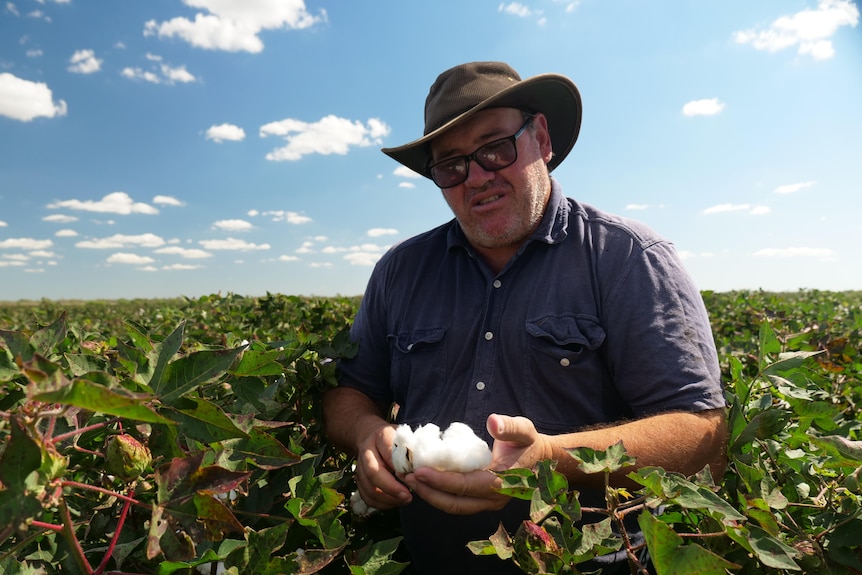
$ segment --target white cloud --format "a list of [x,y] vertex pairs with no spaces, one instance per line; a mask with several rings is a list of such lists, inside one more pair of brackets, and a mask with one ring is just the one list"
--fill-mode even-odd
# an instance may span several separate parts
[[290,255],[282,255],[278,257],[278,261],[287,262],[297,261],[301,259],[296,256]]
[[146,256],[141,256],[136,254],[119,252],[108,257],[106,261],[109,263],[128,264],[135,265],[141,265],[153,263],[155,261],[153,258]]
[[751,215],[762,215],[770,213],[771,209],[767,206],[758,205],[754,206],[747,204],[735,204],[725,203],[712,206],[703,210],[701,214],[708,215],[721,213],[738,212],[747,212]]
[[156,254],[177,255],[186,259],[200,259],[212,257],[212,254],[203,250],[191,248],[184,248],[177,246],[169,246],[171,247],[166,247],[155,250]]
[[184,0],[185,5],[205,10],[196,14],[193,20],[183,17],[176,17],[160,23],[152,20],[145,23],[144,36],[178,37],[197,47],[211,50],[242,51],[253,53],[262,52],[264,45],[258,34],[264,30],[291,29],[307,28],[326,19],[326,13],[321,11],[321,16],[313,16],[307,11],[303,0],[257,0],[253,2],[232,2],[224,0]]
[[19,78],[9,73],[0,73],[0,115],[6,116],[16,120],[27,122],[39,117],[58,117],[67,115],[67,106],[64,99],[54,103],[52,92],[45,83],[33,82]]
[[7,2],[5,5],[6,11],[10,13],[14,16],[20,16],[20,12],[18,10],[16,6],[13,2]]
[[812,257],[824,259],[832,259],[834,254],[833,250],[826,248],[796,247],[790,247],[786,248],[766,248],[759,250],[753,254],[756,257],[779,257],[783,258]]
[[70,66],[67,68],[70,72],[84,74],[91,74],[97,72],[101,69],[102,60],[96,58],[93,50],[87,49],[75,51],[70,60]]
[[397,229],[391,228],[372,228],[367,231],[367,235],[370,237],[378,237],[386,235],[396,235],[399,233]]
[[182,271],[199,269],[203,266],[195,264],[186,264],[178,263],[176,264],[167,265],[162,267],[163,270],[175,271],[177,270]]
[[307,241],[302,243],[302,245],[296,251],[295,249],[296,253],[305,254],[315,253],[313,249],[312,249],[314,245],[313,242]]
[[4,240],[0,240],[0,249],[22,249],[27,251],[45,249],[51,247],[53,244],[52,240],[39,240],[31,238],[9,238]]
[[43,55],[43,51],[40,49],[28,49],[25,53],[26,56],[30,58],[35,58],[39,57]]
[[419,179],[423,177],[422,175],[410,169],[405,166],[398,166],[393,172],[394,175],[401,177],[412,179]]
[[497,11],[520,17],[529,17],[532,13],[531,9],[525,5],[517,2],[512,2],[508,4],[500,4]]
[[702,99],[690,101],[685,104],[682,109],[683,115],[688,117],[704,115],[705,116],[717,115],[724,109],[726,105],[718,100],[718,98],[712,98],[708,99]]
[[367,252],[354,252],[346,255],[344,257],[351,265],[362,266],[373,266],[378,261],[381,256],[379,253]]
[[5,267],[21,267],[25,265],[25,262],[13,260],[0,259],[0,268]]
[[859,11],[852,0],[820,0],[816,9],[805,9],[791,15],[786,15],[776,19],[767,29],[750,29],[735,32],[733,36],[738,44],[751,44],[755,49],[774,52],[796,46],[799,54],[811,56],[815,59],[829,59],[835,54],[830,38],[835,35],[839,28],[847,25],[855,27],[859,20]]
[[275,136],[283,137],[288,144],[267,154],[266,159],[274,161],[296,161],[309,154],[320,154],[325,155],[334,154],[345,155],[351,146],[365,147],[382,144],[382,137],[390,132],[390,127],[378,119],[370,118],[366,126],[361,122],[329,115],[314,123],[308,123],[289,118],[261,126],[259,133],[260,137]]
[[[311,222],[311,218],[292,211],[276,210],[266,211],[259,214],[263,216],[269,216],[275,222],[284,221],[291,224],[303,224]],[[251,210],[248,215],[252,216]],[[257,214],[257,210],[252,210]]]
[[242,240],[232,238],[228,238],[223,240],[201,240],[199,243],[205,248],[211,250],[235,250],[240,251],[263,250],[267,250],[272,247],[268,244],[256,244]]
[[790,194],[795,193],[805,188],[811,187],[817,183],[816,181],[806,181],[793,184],[782,185],[775,188],[774,193],[779,194]]
[[245,139],[246,134],[242,128],[232,124],[222,123],[224,124],[214,125],[207,129],[206,134],[206,139],[215,141],[216,143],[220,143],[223,141],[241,141]]
[[236,219],[230,219],[217,221],[213,224],[213,227],[221,230],[232,231],[247,231],[252,229],[253,225],[247,221]]
[[138,246],[143,247],[159,247],[165,244],[164,240],[160,237],[151,233],[135,235],[116,234],[110,237],[92,240],[84,240],[76,243],[75,246],[79,248],[94,249],[113,249]]
[[152,201],[154,204],[175,206],[180,207],[186,205],[181,201],[171,196],[159,195],[154,196]]
[[9,225],[6,222],[2,221],[0,221],[0,227],[6,227]]
[[125,215],[132,214],[143,214],[152,215],[160,213],[157,209],[148,204],[139,202],[134,202],[128,194],[124,192],[114,192],[104,196],[100,201],[84,200],[68,200],[60,201],[47,205],[48,209],[64,208],[75,210],[103,213],[113,213]]
[[62,230],[58,230],[55,234],[56,237],[76,237],[79,235],[75,230],[67,229],[60,229]]
[[172,66],[162,62],[162,57],[148,53],[144,57],[151,62],[153,62],[147,70],[139,67],[126,67],[119,73],[124,77],[131,80],[139,80],[155,84],[161,84],[172,85],[176,83],[191,83],[197,80],[195,76],[186,70],[185,66]]
[[78,217],[62,214],[52,214],[54,215],[49,215],[42,218],[42,221],[48,222],[59,223],[69,223],[73,222],[78,221]]

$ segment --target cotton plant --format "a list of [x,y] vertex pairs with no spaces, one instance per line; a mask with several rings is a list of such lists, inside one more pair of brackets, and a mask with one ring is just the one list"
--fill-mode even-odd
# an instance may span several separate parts
[[[443,471],[451,471],[463,473],[488,468],[492,459],[492,454],[486,442],[477,436],[468,425],[454,421],[444,432],[434,423],[425,424],[414,430],[409,424],[402,424],[397,427],[393,443],[392,454],[393,465],[397,474],[406,474],[423,467],[430,467]],[[350,506],[353,513],[359,516],[367,516],[377,511],[374,507],[369,507],[356,490],[350,496]]]

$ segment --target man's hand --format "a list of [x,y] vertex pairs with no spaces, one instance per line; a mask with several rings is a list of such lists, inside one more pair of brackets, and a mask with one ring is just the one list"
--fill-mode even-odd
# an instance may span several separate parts
[[[500,480],[492,471],[484,470],[462,473],[442,471],[427,467],[420,468],[405,476],[404,481],[418,495],[430,504],[450,514],[472,514],[482,511],[499,510],[509,501],[509,497],[494,491],[502,485]],[[546,436],[538,433],[530,420],[523,417],[514,417],[492,414],[487,421],[487,428],[494,441],[492,449],[492,461],[488,469],[502,471],[514,468],[530,468],[538,461],[550,455],[550,448]]]
[[392,461],[392,446],[395,433],[395,426],[384,423],[358,443],[356,462],[355,477],[359,491],[364,501],[370,506],[381,510],[391,508],[408,503],[413,499],[409,491],[394,475]]

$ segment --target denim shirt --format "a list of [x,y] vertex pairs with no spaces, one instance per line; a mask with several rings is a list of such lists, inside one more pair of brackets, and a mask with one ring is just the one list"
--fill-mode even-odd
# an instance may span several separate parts
[[[357,357],[340,364],[340,385],[356,388],[377,401],[398,404],[397,421],[415,426],[432,421],[443,429],[454,421],[465,422],[491,444],[484,422],[491,413],[527,416],[541,433],[560,434],[590,426],[671,411],[695,412],[725,406],[713,337],[703,301],[672,245],[641,224],[612,215],[564,197],[553,178],[551,198],[539,227],[500,273],[495,275],[473,251],[455,220],[394,246],[376,265],[352,327],[352,338],[360,343]],[[457,567],[471,573],[519,573],[513,564],[470,555],[465,546],[468,541],[488,538],[502,521],[511,534],[528,515],[528,503],[514,500],[500,512],[450,517],[417,498],[400,512],[405,539],[417,573],[435,573]],[[581,505],[603,505],[603,494],[581,489]]]
[[352,337],[360,343],[357,358],[341,363],[340,385],[356,388],[375,400],[399,404],[397,420],[414,426],[432,421],[443,428],[453,421],[465,422],[488,439],[484,424],[490,413],[527,416],[542,433],[566,433],[592,425],[668,411],[698,411],[724,406],[716,351],[704,304],[672,245],[641,224],[611,215],[564,197],[555,180],[547,210],[537,230],[502,271],[496,276],[473,251],[455,220],[394,246],[376,265],[352,328]]

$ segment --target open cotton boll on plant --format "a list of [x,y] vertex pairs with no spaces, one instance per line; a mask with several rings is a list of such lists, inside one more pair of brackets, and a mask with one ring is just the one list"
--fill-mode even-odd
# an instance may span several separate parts
[[[421,426],[414,430],[407,424],[399,425],[396,429],[392,452],[393,467],[400,474],[410,473],[422,467],[430,467],[443,471],[451,471],[463,473],[487,468],[492,460],[492,453],[485,441],[478,437],[468,425],[454,421],[443,433],[437,425],[431,423]],[[368,516],[377,510],[367,505],[358,492],[354,492],[350,499],[351,510],[358,516]]]

